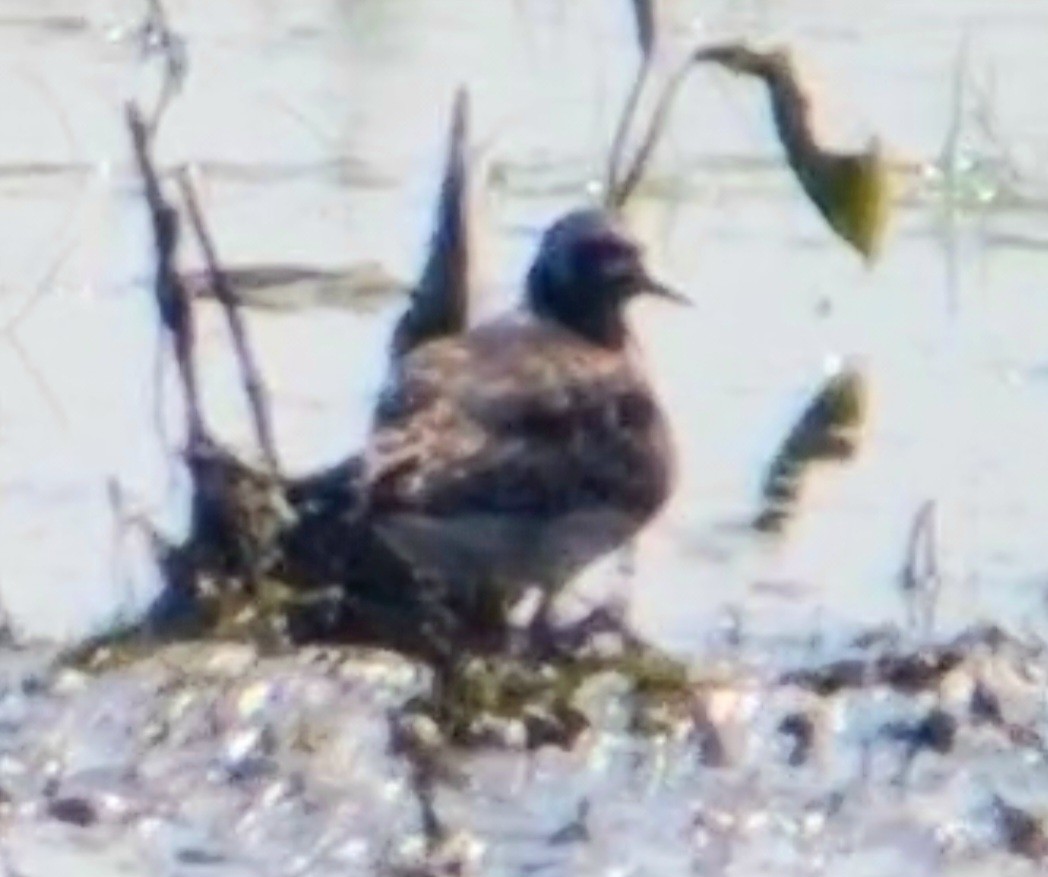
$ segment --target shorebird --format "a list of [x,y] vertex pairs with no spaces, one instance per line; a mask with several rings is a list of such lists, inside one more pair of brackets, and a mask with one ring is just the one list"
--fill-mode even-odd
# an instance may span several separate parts
[[437,582],[453,605],[499,620],[533,586],[543,596],[536,620],[545,620],[554,596],[577,571],[631,539],[660,510],[672,490],[673,462],[665,417],[649,383],[626,322],[625,307],[634,297],[646,293],[673,300],[687,300],[649,274],[640,246],[613,211],[595,208],[570,211],[543,233],[526,280],[522,308],[466,331],[420,343],[397,361],[379,401],[364,456],[362,507],[376,534],[426,579]]
[[391,374],[380,397],[361,466],[359,507],[370,531],[413,569],[417,580],[436,583],[446,602],[467,618],[502,626],[508,611],[533,587],[542,595],[535,626],[546,624],[554,596],[583,567],[629,542],[663,507],[673,484],[673,460],[665,417],[648,381],[625,319],[626,305],[640,293],[688,301],[648,273],[641,247],[622,221],[621,212],[641,176],[661,123],[651,125],[639,154],[627,165],[625,147],[654,47],[654,17],[648,3],[634,0],[641,62],[611,148],[603,206],[570,210],[544,232],[526,279],[522,307],[501,318],[470,328],[469,165],[467,159],[468,99],[463,89],[456,97],[433,238],[423,274],[392,338]]

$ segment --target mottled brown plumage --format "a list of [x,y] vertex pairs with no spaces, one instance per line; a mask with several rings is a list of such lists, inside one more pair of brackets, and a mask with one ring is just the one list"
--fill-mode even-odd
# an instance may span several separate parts
[[622,309],[639,292],[674,295],[647,275],[639,248],[618,221],[602,211],[578,211],[563,218],[545,234],[529,276],[524,309],[461,334],[421,345],[401,360],[377,407],[374,428],[365,455],[365,505],[378,533],[411,562],[453,591],[495,593],[508,605],[532,584],[552,594],[585,565],[623,543],[647,523],[664,504],[672,486],[672,460],[666,424],[627,331]]

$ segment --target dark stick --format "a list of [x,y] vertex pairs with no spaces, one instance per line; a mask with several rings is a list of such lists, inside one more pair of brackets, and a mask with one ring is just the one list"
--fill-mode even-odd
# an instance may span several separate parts
[[186,292],[173,262],[178,241],[179,227],[178,214],[164,198],[151,157],[152,137],[136,106],[130,102],[126,107],[126,118],[152,224],[156,251],[155,295],[161,321],[171,336],[179,376],[186,401],[188,428],[188,444],[191,454],[207,442],[197,379],[193,361],[194,329]]
[[613,186],[607,193],[608,204],[615,209],[621,209],[639,184],[666,124],[674,101],[680,88],[694,63],[689,57],[687,62],[675,72],[667,82],[657,102],[650,121],[628,168],[621,178],[615,181]]
[[639,65],[617,125],[610,150],[605,183],[605,195],[608,205],[617,208],[623,205],[626,199],[619,196],[620,187],[619,172],[630,127],[636,116],[640,98],[651,71],[653,59],[655,32],[655,18],[651,0],[632,0],[640,57]]
[[900,582],[907,608],[911,627],[916,627],[919,620],[924,635],[930,635],[934,624],[935,610],[942,584],[936,540],[936,504],[934,500],[927,500],[921,504],[915,515],[910,528],[904,565],[900,574]]
[[246,330],[237,305],[237,299],[222,269],[211,237],[208,231],[197,199],[191,183],[183,169],[177,176],[189,217],[203,252],[212,287],[226,317],[240,366],[260,449],[271,474],[279,474],[279,465],[265,391],[258,367],[247,339]]
[[638,45],[643,56],[650,57],[653,53],[656,34],[656,15],[654,5],[654,0],[632,0],[632,4],[637,32]]

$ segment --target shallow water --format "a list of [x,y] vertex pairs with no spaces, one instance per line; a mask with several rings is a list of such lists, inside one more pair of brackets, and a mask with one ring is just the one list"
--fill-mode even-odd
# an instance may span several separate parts
[[[711,71],[689,84],[634,219],[664,273],[696,298],[689,313],[638,305],[637,330],[677,424],[682,482],[675,503],[642,549],[644,586],[634,594],[636,615],[674,646],[689,648],[721,604],[817,624],[816,610],[851,621],[896,617],[898,599],[892,585],[912,516],[926,498],[938,504],[942,561],[950,576],[941,615],[957,622],[984,615],[1040,618],[1042,501],[1027,486],[1042,460],[1044,369],[1038,298],[1040,242],[1048,239],[1048,131],[1031,105],[1048,75],[1036,49],[1036,25],[1048,8],[879,4],[865,13],[807,3],[700,6],[666,2],[667,58],[697,38],[738,36],[790,41],[809,70],[833,140],[858,143],[877,132],[899,163],[900,206],[886,258],[869,273],[830,237],[783,168],[756,88]],[[398,277],[413,277],[424,244],[450,95],[460,81],[471,84],[476,134],[489,170],[483,217],[485,309],[508,305],[541,226],[585,194],[598,175],[616,108],[633,69],[632,38],[626,4],[532,2],[490,4],[401,2],[200,5],[185,1],[170,11],[190,47],[188,80],[165,122],[160,161],[191,164],[224,260],[338,269],[373,260]],[[115,586],[107,477],[177,532],[184,515],[167,449],[178,440],[175,389],[157,394],[157,337],[146,289],[148,246],[122,128],[121,102],[132,95],[149,103],[157,88],[157,64],[143,60],[135,32],[141,10],[131,2],[32,7],[9,2],[0,33],[11,44],[4,98],[21,120],[0,146],[0,201],[10,211],[0,298],[3,322],[18,317],[15,342],[1,345],[0,535],[4,596],[18,621],[31,632],[76,633],[97,624],[127,599],[127,584]],[[355,444],[383,365],[381,351],[399,298],[364,313],[318,309],[259,315],[251,324],[274,399],[283,456],[292,469],[324,464]],[[762,544],[737,532],[754,511],[762,468],[830,356],[858,357],[871,385],[873,414],[859,460],[816,480],[801,514],[783,538]],[[208,313],[203,343],[209,415],[225,436],[249,450],[250,439],[222,326]],[[157,439],[158,408],[169,413],[163,443]]]
[[[985,618],[1043,634],[1046,569],[1040,523],[1048,517],[1048,494],[1036,488],[1048,453],[1048,320],[1041,297],[1048,245],[1048,118],[1040,108],[1048,77],[1042,44],[1048,4],[1029,0],[855,4],[665,1],[669,55],[697,37],[786,40],[799,52],[825,109],[827,137],[846,144],[881,135],[899,166],[900,203],[885,258],[870,272],[831,238],[784,169],[757,89],[723,73],[703,72],[688,86],[633,219],[664,274],[696,299],[689,312],[639,304],[635,325],[676,426],[682,481],[672,506],[642,542],[637,578],[625,585],[606,567],[591,572],[583,589],[628,589],[637,623],[668,647],[703,655],[731,613],[750,634],[793,643],[903,616],[896,579],[912,517],[924,500],[936,501],[945,585],[938,618],[947,629]],[[222,257],[231,265],[267,262],[337,270],[375,260],[396,277],[412,278],[422,255],[451,94],[461,81],[472,88],[476,131],[490,173],[483,214],[485,309],[508,305],[542,226],[591,192],[634,60],[627,5],[599,0],[313,0],[305,2],[170,0],[170,15],[189,46],[189,78],[165,121],[157,158],[191,165]],[[140,53],[138,2],[0,2],[0,95],[8,116],[0,146],[0,412],[0,591],[17,627],[30,635],[78,636],[143,603],[155,585],[131,533],[115,533],[108,481],[173,534],[185,524],[184,484],[169,452],[179,441],[178,399],[169,371],[158,367],[158,335],[147,286],[149,243],[121,118],[125,98],[153,99],[158,65]],[[384,365],[382,350],[401,301],[395,295],[361,310],[312,308],[251,316],[287,468],[303,470],[329,462],[355,446]],[[832,357],[857,357],[871,385],[872,415],[856,461],[817,473],[796,519],[777,540],[756,539],[741,526],[754,515],[764,465]],[[208,415],[224,437],[250,453],[251,439],[223,324],[204,306],[202,347]],[[849,873],[891,873],[891,858],[849,865]],[[541,870],[541,864],[498,859],[505,874]],[[614,851],[589,863],[594,873],[611,873]],[[650,862],[651,872],[683,870],[683,864]]]

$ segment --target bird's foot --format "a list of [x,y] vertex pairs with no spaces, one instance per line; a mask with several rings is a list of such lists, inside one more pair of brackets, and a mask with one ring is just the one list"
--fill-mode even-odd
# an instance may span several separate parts
[[566,624],[557,624],[552,620],[550,611],[538,611],[516,641],[517,653],[537,662],[574,657],[591,646],[598,638],[611,635],[618,638],[623,648],[631,648],[644,645],[629,625],[627,606],[624,600],[615,600],[597,606],[580,619]]

